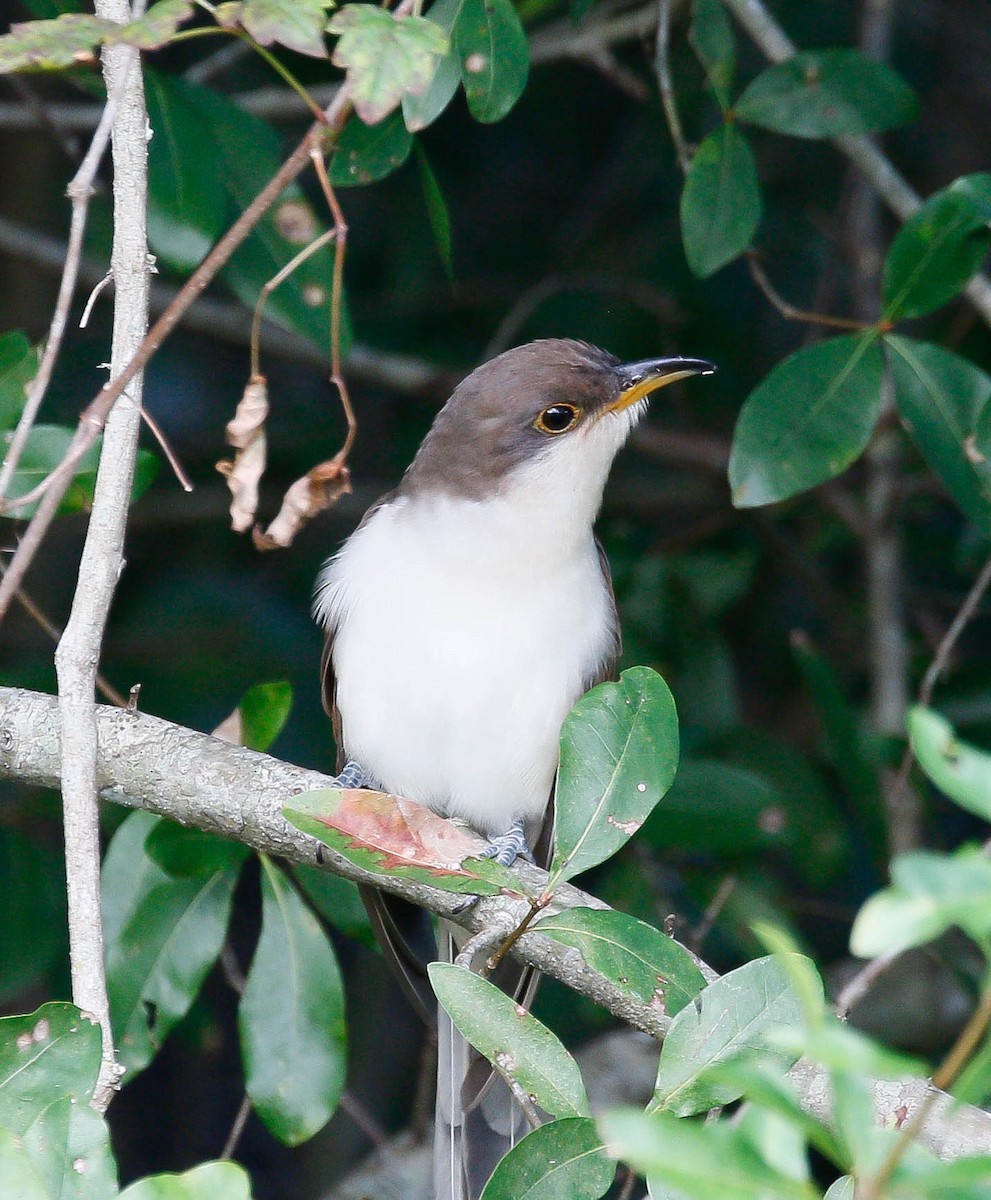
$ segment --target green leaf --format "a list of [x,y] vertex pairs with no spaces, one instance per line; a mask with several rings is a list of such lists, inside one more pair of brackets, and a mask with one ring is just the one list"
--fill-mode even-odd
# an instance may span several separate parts
[[272,1134],[285,1144],[296,1145],[312,1136],[329,1120],[339,1100],[345,1081],[346,1039],[343,984],[334,951],[316,919],[280,871],[262,855],[262,930],[241,1000],[238,1019],[247,1092],[258,1115]]
[[615,1164],[607,1159],[594,1121],[586,1117],[566,1117],[543,1125],[529,1133],[502,1158],[482,1192],[482,1200],[598,1200],[609,1188],[615,1175]]
[[363,186],[383,179],[406,162],[413,146],[413,140],[400,114],[394,113],[375,125],[367,125],[359,120],[348,120],[339,139],[330,164],[330,178],[333,185],[338,187]]
[[693,158],[681,196],[680,217],[684,250],[689,267],[695,275],[705,279],[739,255],[749,246],[760,220],[761,212],[761,196],[755,161],[748,142],[733,123],[726,123],[702,142]]
[[55,1098],[69,1098],[84,1106],[92,1097],[101,1063],[102,1036],[98,1025],[72,1004],[52,1002],[43,1005],[32,1014],[0,1019],[0,1127],[21,1137]]
[[991,755],[958,740],[950,723],[933,710],[915,705],[908,714],[907,723],[912,748],[919,764],[936,786],[963,808],[987,821],[991,821]]
[[293,700],[292,684],[284,681],[256,684],[246,692],[239,703],[242,725],[242,745],[262,753],[267,751],[284,727],[291,711]]
[[0,336],[0,432],[11,430],[16,426],[26,402],[26,387],[36,376],[38,365],[38,352],[21,332],[11,332]]
[[108,845],[101,868],[101,885],[104,941],[107,946],[118,938],[125,924],[131,919],[143,896],[157,885],[168,882],[169,874],[145,853],[145,845],[150,833],[163,823],[163,818],[141,810],[135,810],[122,821]]
[[957,295],[978,270],[991,244],[991,233],[987,226],[987,216],[978,211],[967,193],[949,188],[935,194],[901,227],[893,241],[885,261],[883,277],[884,318],[890,320],[923,315],[939,307]]
[[302,54],[320,58],[327,58],[324,34],[326,10],[334,6],[334,0],[243,0],[242,4],[224,4],[222,13],[218,12],[218,19],[225,27],[239,24],[261,45],[267,46],[277,43]]
[[51,1195],[37,1171],[27,1149],[18,1137],[5,1128],[0,1128],[0,1176],[6,1193],[17,1200],[51,1200]]
[[540,933],[579,950],[586,963],[643,1003],[662,1007],[666,1015],[673,1016],[694,999],[705,985],[705,980],[688,951],[657,929],[622,912],[578,907],[542,919],[536,927]]
[[[11,482],[8,494],[12,500],[31,491],[59,465],[67,453],[75,431],[66,427],[42,424],[34,426],[30,431]],[[60,514],[86,511],[91,507],[103,438],[99,436],[78,461],[75,475],[64,496],[58,510]],[[158,470],[158,459],[151,452],[138,449],[131,492],[132,504],[146,491]],[[38,501],[3,512],[2,517],[21,520],[31,517],[37,511]],[[0,433],[0,447],[5,451],[11,440],[12,432]]]
[[475,119],[483,123],[494,123],[508,114],[524,91],[529,73],[529,44],[524,30],[511,0],[461,0],[454,23],[454,46],[460,62],[461,76],[470,112]]
[[874,330],[845,336],[801,349],[779,363],[745,401],[735,431],[729,469],[734,504],[742,509],[781,501],[839,475],[863,452],[877,423],[882,397],[883,356]]
[[107,44],[127,44],[142,50],[155,50],[167,44],[175,36],[179,26],[191,18],[194,12],[193,0],[158,0],[139,19],[117,26],[105,39]]
[[689,29],[689,39],[703,67],[720,107],[725,111],[729,107],[735,74],[736,60],[735,40],[732,26],[721,0],[694,0],[691,23]]
[[900,416],[920,451],[966,516],[986,534],[991,533],[991,466],[972,441],[976,427],[991,394],[991,377],[967,360],[939,346],[890,335],[885,338]]
[[736,1099],[740,1093],[717,1075],[707,1075],[707,1069],[747,1051],[755,1057],[784,1058],[783,1054],[771,1049],[770,1034],[776,1027],[798,1024],[802,1017],[801,1001],[778,956],[754,960],[718,979],[703,990],[697,1002],[684,1008],[673,1020],[663,1045],[651,1111],[670,1111],[682,1116],[703,1112]]
[[417,145],[416,161],[418,166],[433,239],[449,282],[453,285],[452,237],[450,215],[438,181],[421,146]]
[[911,88],[890,68],[854,49],[830,49],[797,53],[787,60],[766,69],[751,82],[734,107],[738,118],[787,135],[808,138],[822,138],[869,133],[892,128],[914,119],[919,108]]
[[148,149],[148,238],[152,250],[165,264],[180,272],[190,271],[196,267],[224,230],[227,223],[228,209],[224,190],[217,186],[215,170],[215,148],[202,137],[202,122],[198,111],[183,91],[165,83],[165,76],[150,71],[146,79],[145,92],[152,135]]
[[428,965],[430,982],[439,1001],[461,1034],[503,1074],[511,1076],[539,1107],[554,1117],[585,1116],[589,1114],[588,1101],[577,1063],[549,1029],[518,1004],[516,1000],[485,979],[452,963],[435,962]]
[[293,873],[307,897],[321,915],[335,928],[347,936],[372,949],[377,948],[377,942],[357,885],[352,881],[320,868],[294,864]]
[[783,1173],[761,1156],[745,1130],[722,1122],[702,1124],[677,1118],[668,1113],[647,1114],[633,1109],[621,1109],[606,1114],[599,1123],[608,1152],[628,1163],[639,1173],[647,1175],[653,1195],[655,1184],[675,1188],[679,1195],[694,1200],[711,1200],[715,1197],[731,1197],[736,1200],[818,1200],[819,1191],[809,1183]]
[[[273,176],[282,164],[282,141],[270,125],[209,88],[192,84],[173,75],[155,75],[157,93],[161,103],[186,103],[200,124],[195,144],[203,148],[209,165],[205,170],[216,189],[223,194],[231,221],[253,201],[260,189],[260,182]],[[221,273],[221,279],[246,306],[253,307],[263,286],[293,257],[326,229],[298,185],[287,186],[280,198],[236,252]],[[333,249],[326,246],[306,259],[269,297],[264,313],[323,350],[329,349],[328,285],[333,269]],[[145,68],[145,80],[154,73]]]
[[37,836],[30,837],[13,828],[0,827],[0,878],[3,882],[3,915],[0,931],[0,999],[13,999],[30,987],[38,987],[55,964],[64,955],[66,943],[65,882],[64,866],[61,854]]
[[409,93],[403,96],[402,109],[407,129],[411,132],[417,132],[429,126],[446,108],[456,91],[461,79],[460,63],[452,47],[454,22],[462,0],[435,0],[426,14],[426,19],[436,24],[448,41],[449,50],[437,63],[433,77],[426,91],[417,95]]
[[225,870],[236,873],[249,853],[247,846],[199,829],[182,826],[170,820],[162,819],[149,832],[144,842],[144,852],[171,877],[187,877],[206,875]]
[[563,724],[555,803],[554,855],[550,868],[550,889],[612,856],[634,833],[670,786],[675,774],[679,753],[677,717],[673,698],[662,677],[647,667],[635,667],[623,672],[618,683],[603,683],[579,700]]
[[796,1058],[801,1055],[825,1067],[833,1074],[845,1072],[861,1079],[903,1079],[926,1074],[925,1062],[889,1049],[852,1027],[829,1015],[813,1027],[782,1027],[772,1032],[771,1044]]
[[119,1200],[251,1200],[250,1180],[245,1171],[238,1164],[229,1162],[212,1162],[202,1164],[180,1175],[166,1174],[145,1178],[132,1184],[121,1192]]
[[46,1107],[25,1131],[22,1141],[37,1171],[47,1187],[46,1195],[56,1200],[114,1200],[119,1195],[116,1164],[111,1147],[108,1127],[102,1115],[86,1104],[80,1104],[70,1097],[62,1097]]
[[414,16],[398,19],[388,11],[371,4],[351,3],[334,14],[326,28],[340,37],[332,58],[333,63],[346,70],[355,111],[366,124],[374,125],[394,110],[406,94],[423,95],[430,86],[439,60],[449,50],[448,39],[437,24],[422,17]]
[[977,846],[967,845],[948,855],[925,851],[907,853],[896,858],[891,867],[892,885],[869,898],[856,917],[851,933],[851,950],[856,956],[867,958],[924,944],[951,927],[958,926],[978,941],[986,940],[991,933],[991,863]]
[[[122,895],[105,933],[108,989],[120,1060],[133,1073],[147,1066],[173,1026],[186,1014],[223,946],[242,853],[231,842],[217,869],[188,877],[173,878],[147,859],[143,841],[133,864],[126,869]],[[127,830],[122,846],[136,843],[140,825]],[[146,838],[157,825],[146,828]]]
[[852,1176],[846,1175],[837,1180],[829,1187],[824,1196],[824,1200],[856,1200],[856,1184]]

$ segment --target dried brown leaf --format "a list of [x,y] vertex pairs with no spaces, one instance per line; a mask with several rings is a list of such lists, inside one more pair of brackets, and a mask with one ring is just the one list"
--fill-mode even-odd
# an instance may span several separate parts
[[254,529],[253,538],[257,550],[270,550],[289,546],[302,528],[313,516],[331,506],[343,495],[351,492],[350,471],[339,455],[316,466],[305,476],[293,483],[286,492],[281,509],[266,530]]
[[231,421],[226,425],[226,442],[236,449],[244,449],[253,437],[261,428],[268,415],[267,380],[262,376],[255,376],[247,384]]

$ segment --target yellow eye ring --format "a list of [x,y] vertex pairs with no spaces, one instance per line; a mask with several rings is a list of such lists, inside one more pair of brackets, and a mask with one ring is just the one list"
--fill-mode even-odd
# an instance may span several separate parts
[[533,423],[535,428],[545,434],[555,436],[569,431],[577,424],[581,417],[581,409],[576,405],[569,403],[559,403],[550,406],[541,411]]

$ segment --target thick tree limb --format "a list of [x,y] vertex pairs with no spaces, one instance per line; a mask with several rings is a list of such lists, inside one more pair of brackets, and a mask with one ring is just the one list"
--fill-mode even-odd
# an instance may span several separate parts
[[[330,777],[216,739],[148,715],[101,706],[97,708],[99,736],[98,781],[105,799],[151,812],[240,841],[256,849],[296,862],[316,865],[318,843],[290,826],[282,816],[281,805],[294,794],[331,785]],[[0,777],[48,787],[56,786],[60,772],[57,706],[54,697],[21,689],[0,688]],[[603,1006],[623,1021],[661,1040],[671,1021],[658,1009],[630,998],[583,962],[578,952],[541,935],[538,930],[524,934],[511,953]],[[356,882],[369,883],[407,898],[475,932],[498,925],[511,930],[528,910],[526,903],[507,897],[484,898],[470,910],[458,911],[458,897],[410,881],[369,874],[322,846],[322,866]],[[991,1152],[991,1115],[939,1093],[919,1135],[924,1146],[944,1157]],[[894,1083],[879,1081],[872,1084],[877,1120],[892,1126],[912,1116],[934,1089],[924,1078]],[[801,1062],[791,1072],[808,1109],[826,1119],[831,1109],[827,1076],[817,1065]],[[608,906],[567,884],[555,894],[555,908]],[[540,888],[547,875],[527,863],[515,869],[527,885]],[[715,973],[700,963],[710,980]]]

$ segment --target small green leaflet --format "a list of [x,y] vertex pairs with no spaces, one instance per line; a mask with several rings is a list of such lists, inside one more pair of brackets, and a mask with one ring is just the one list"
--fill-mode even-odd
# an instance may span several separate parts
[[756,166],[749,144],[734,123],[728,122],[702,142],[695,154],[681,195],[680,214],[683,243],[689,268],[700,278],[706,278],[743,252],[750,244],[760,220],[762,202]]
[[987,821],[991,821],[991,755],[957,739],[952,725],[937,712],[922,706],[915,706],[910,710],[907,721],[912,748],[919,764],[935,785],[962,807]]
[[218,23],[227,27],[239,25],[261,45],[267,46],[277,43],[303,54],[319,58],[327,58],[323,35],[326,21],[326,10],[334,6],[333,0],[245,0],[239,3],[225,3],[217,6],[215,13]]
[[454,24],[454,46],[460,62],[462,80],[469,108],[475,119],[483,123],[497,122],[507,115],[524,91],[529,74],[529,46],[527,37],[511,0],[461,0]]

